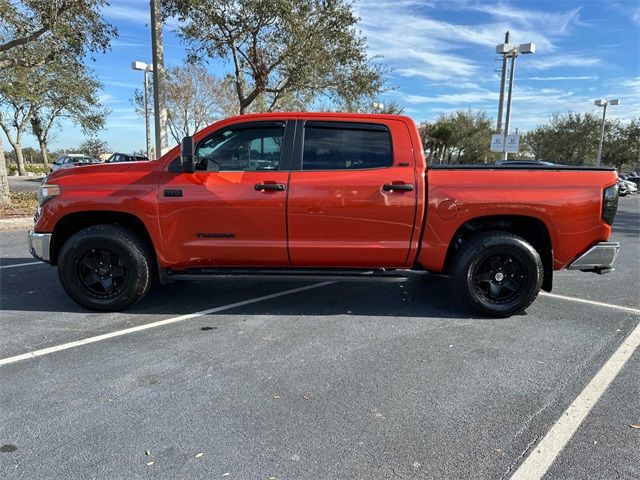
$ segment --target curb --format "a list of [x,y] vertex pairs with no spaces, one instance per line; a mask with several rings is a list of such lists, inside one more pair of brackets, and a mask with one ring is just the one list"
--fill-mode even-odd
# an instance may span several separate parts
[[0,219],[0,231],[25,230],[33,227],[33,217],[17,217],[15,218],[10,218]]

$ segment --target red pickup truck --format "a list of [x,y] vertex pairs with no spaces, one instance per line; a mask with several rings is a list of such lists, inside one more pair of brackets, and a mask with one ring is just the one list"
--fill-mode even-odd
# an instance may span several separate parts
[[32,255],[57,267],[60,280],[68,294],[81,305],[95,310],[119,310],[129,307],[145,295],[155,277],[163,284],[175,279],[227,275],[385,278],[411,269],[447,274],[456,295],[478,313],[505,317],[528,308],[542,288],[551,291],[553,271],[566,268],[601,273],[610,272],[620,244],[608,241],[618,202],[617,173],[609,168],[552,166],[436,165],[427,167],[418,130],[412,120],[404,116],[320,113],[278,113],[248,115],[225,119],[189,137],[157,161],[90,166],[51,173],[40,188],[34,230],[27,234]]

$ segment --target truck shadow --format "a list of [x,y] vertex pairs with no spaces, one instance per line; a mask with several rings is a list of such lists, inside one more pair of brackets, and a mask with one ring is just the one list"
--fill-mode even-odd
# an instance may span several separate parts
[[[283,295],[227,309],[209,315],[323,316],[348,315],[354,316],[454,318],[484,318],[468,310],[450,291],[446,278],[424,273],[410,273],[406,282],[398,283],[374,282],[335,282],[315,288]],[[200,281],[179,281],[166,286],[155,285],[143,300],[123,313],[144,321],[150,316],[178,316],[224,306],[319,283],[322,281],[240,279],[228,278],[224,279],[204,279]],[[7,311],[85,313],[91,312],[79,306],[68,297],[60,285],[55,268],[43,264],[0,270],[0,309]],[[34,259],[22,258],[0,259],[0,265],[28,263]]]

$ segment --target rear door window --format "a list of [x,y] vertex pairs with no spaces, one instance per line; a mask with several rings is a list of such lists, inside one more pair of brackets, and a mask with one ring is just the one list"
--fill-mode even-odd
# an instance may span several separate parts
[[302,170],[350,170],[380,168],[390,167],[393,162],[391,139],[390,132],[386,126],[378,124],[366,124],[330,122],[307,122],[305,126]]

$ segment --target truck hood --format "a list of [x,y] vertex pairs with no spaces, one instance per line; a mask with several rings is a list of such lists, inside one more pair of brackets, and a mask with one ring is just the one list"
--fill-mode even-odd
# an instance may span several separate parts
[[45,183],[52,183],[56,181],[70,177],[75,179],[79,176],[87,175],[114,174],[120,173],[131,170],[136,171],[147,172],[153,170],[160,164],[156,161],[142,161],[140,162],[125,162],[101,164],[90,165],[58,170],[49,174],[45,179]]

